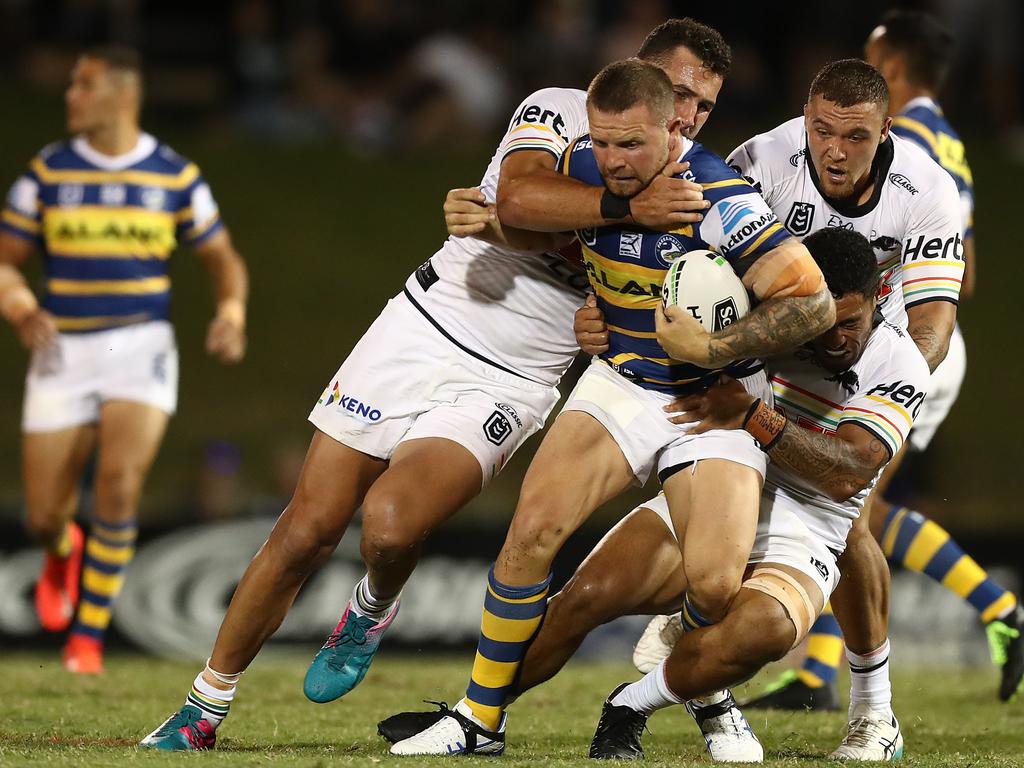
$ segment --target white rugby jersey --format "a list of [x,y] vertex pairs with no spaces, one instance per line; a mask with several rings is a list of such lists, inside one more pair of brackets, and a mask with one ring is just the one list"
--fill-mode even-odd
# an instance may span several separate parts
[[957,303],[964,269],[963,236],[959,194],[952,178],[915,143],[894,135],[879,147],[875,162],[876,184],[872,197],[862,205],[847,205],[827,198],[821,193],[812,162],[808,158],[803,116],[742,143],[729,157],[727,162],[756,186],[779,218],[794,235],[802,237],[824,227],[833,226],[856,230],[868,238],[874,248],[883,279],[878,303],[886,320],[905,328],[907,324],[906,308],[938,299]]
[[[583,302],[588,280],[583,268],[554,253],[529,253],[494,245],[476,237],[449,237],[438,252],[408,278],[404,294],[453,342],[493,364],[534,381],[555,386],[578,351],[573,329],[574,312]],[[543,150],[558,158],[571,140],[588,132],[585,91],[550,87],[533,93],[517,108],[505,134],[489,164],[480,185],[488,202],[494,204],[501,163],[506,156],[520,150]]]
[[[843,424],[853,423],[871,432],[893,457],[904,443],[925,398],[930,375],[928,365],[907,332],[893,324],[883,321],[874,328],[859,361],[846,372],[835,375],[818,366],[807,346],[786,357],[768,361],[766,365],[773,391],[775,408],[800,427],[831,435]],[[769,464],[763,491],[790,505],[815,535],[821,538],[830,549],[842,553],[853,520],[857,517],[877,476],[868,487],[846,502],[835,502],[798,477],[774,464]]]

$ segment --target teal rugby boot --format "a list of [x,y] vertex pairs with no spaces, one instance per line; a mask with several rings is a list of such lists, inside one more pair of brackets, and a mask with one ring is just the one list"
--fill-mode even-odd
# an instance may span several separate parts
[[215,726],[208,720],[203,717],[203,713],[195,706],[186,704],[140,742],[138,746],[165,751],[195,751],[213,749],[216,741]]
[[400,601],[396,601],[386,616],[379,621],[354,614],[350,602],[334,631],[330,634],[308,668],[304,681],[303,690],[307,698],[316,703],[327,703],[347,694],[361,682],[371,664],[384,633],[392,623],[398,611]]

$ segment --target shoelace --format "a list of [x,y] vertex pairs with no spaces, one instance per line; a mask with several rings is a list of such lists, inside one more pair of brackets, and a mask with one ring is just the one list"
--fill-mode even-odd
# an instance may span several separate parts
[[325,643],[325,648],[334,648],[341,642],[342,638],[347,637],[357,644],[365,644],[367,629],[362,626],[355,617],[352,617],[346,621],[340,632],[332,633],[327,639]]
[[1005,665],[1008,659],[1008,648],[1011,642],[1020,637],[1020,631],[1009,626],[1001,621],[997,620],[987,624],[986,633],[993,663],[998,666]]
[[850,723],[847,735],[842,744],[858,748],[864,748],[870,745],[872,741],[877,738],[884,721],[877,720],[864,716],[858,718]]
[[750,730],[742,714],[737,707],[733,707],[726,712],[723,719],[733,735],[739,736]]
[[165,737],[177,732],[183,727],[191,727],[193,723],[190,713],[179,711],[159,728],[155,735],[158,737]]
[[[628,725],[627,734],[619,734],[620,738],[613,740],[618,744],[625,744],[632,747],[639,741],[644,731],[648,730],[647,725],[647,718],[640,713],[630,713],[625,715],[617,716],[619,724],[624,721]],[[606,730],[609,726],[609,720],[614,714],[613,710],[609,709],[602,713],[598,726],[598,731]],[[626,740],[625,735],[631,738]]]

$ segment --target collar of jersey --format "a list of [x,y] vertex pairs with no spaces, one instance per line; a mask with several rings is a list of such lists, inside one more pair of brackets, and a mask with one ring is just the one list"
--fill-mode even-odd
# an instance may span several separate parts
[[78,136],[73,139],[71,145],[74,152],[93,165],[106,171],[116,171],[128,168],[140,162],[150,156],[155,150],[157,146],[157,140],[151,135],[144,132],[140,134],[137,145],[127,152],[116,156],[107,155],[98,151],[92,147],[84,136]]
[[687,137],[682,137],[682,150],[679,156],[675,162],[682,162],[687,153],[692,150],[696,143],[695,141]]
[[901,110],[899,114],[903,115],[908,113],[914,108],[923,107],[934,113],[942,115],[942,111],[940,106],[933,98],[926,96],[919,96],[907,102]]
[[856,218],[867,214],[874,210],[880,200],[885,180],[894,157],[894,144],[891,136],[879,146],[874,159],[871,171],[874,177],[874,187],[871,197],[863,203],[858,205],[830,198],[822,189],[819,181],[805,136],[805,162],[811,181],[818,192],[835,211],[846,218]]

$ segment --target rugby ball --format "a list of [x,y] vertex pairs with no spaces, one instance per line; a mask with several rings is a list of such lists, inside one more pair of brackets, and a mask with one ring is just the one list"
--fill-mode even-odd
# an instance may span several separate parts
[[709,250],[693,250],[673,260],[665,276],[662,293],[663,304],[666,308],[674,305],[691,313],[710,332],[718,331],[746,315],[750,308],[748,295],[746,289],[725,258]]

